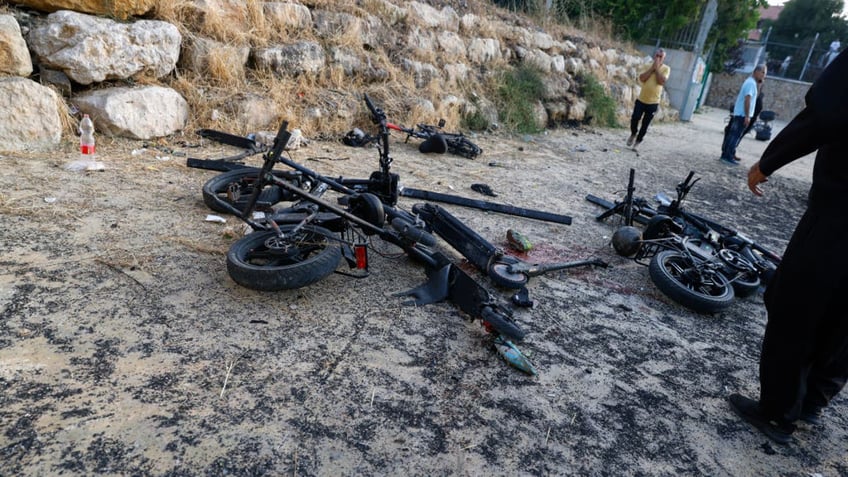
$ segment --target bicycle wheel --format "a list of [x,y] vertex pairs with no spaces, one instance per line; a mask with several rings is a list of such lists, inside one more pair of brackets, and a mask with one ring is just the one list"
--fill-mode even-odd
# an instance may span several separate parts
[[700,273],[694,269],[694,265],[688,257],[682,253],[675,250],[663,250],[656,254],[652,259],[649,265],[649,274],[656,287],[674,301],[694,311],[701,313],[714,313],[726,308],[732,303],[734,296],[733,288],[720,273],[707,271]]
[[[245,208],[251,196],[258,177],[258,170],[248,169],[238,169],[214,176],[202,186],[203,201],[213,212],[226,213],[232,212],[222,204],[227,204],[241,211]],[[257,201],[272,205],[283,200],[284,192],[280,187],[272,185],[264,188]],[[282,173],[276,174],[282,177]]]
[[247,235],[233,244],[227,254],[227,269],[231,278],[238,284],[255,290],[272,291],[301,288],[324,278],[335,270],[341,258],[340,248],[334,243],[332,232],[321,227],[306,225],[296,232],[289,235],[296,225],[284,225],[279,228],[288,236],[281,238],[273,231],[258,231]]
[[761,281],[756,267],[749,261],[744,252],[739,252],[730,248],[724,248],[719,251],[718,255],[724,262],[723,272],[725,276],[731,284],[734,290],[735,296],[742,298],[750,296],[756,293],[761,285]]
[[744,298],[754,295],[759,290],[761,283],[760,277],[758,276],[757,272],[748,272],[731,282],[732,288],[733,286],[735,297]]
[[473,159],[482,153],[482,149],[462,135],[446,135],[448,152],[465,157],[469,159]]

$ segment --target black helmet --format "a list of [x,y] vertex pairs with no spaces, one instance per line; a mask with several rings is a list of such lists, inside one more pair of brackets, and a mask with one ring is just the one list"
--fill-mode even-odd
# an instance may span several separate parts
[[423,142],[419,146],[419,151],[423,153],[435,153],[444,154],[448,149],[446,137],[441,134],[435,134]]
[[612,237],[612,244],[614,248],[619,255],[629,257],[635,255],[638,251],[641,245],[641,240],[642,238],[640,230],[632,226],[622,226],[616,230]]

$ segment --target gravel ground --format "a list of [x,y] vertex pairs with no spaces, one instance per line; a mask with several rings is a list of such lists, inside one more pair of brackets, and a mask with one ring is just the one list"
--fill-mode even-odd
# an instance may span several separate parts
[[[406,308],[393,294],[422,284],[424,271],[388,245],[375,242],[368,278],[356,280],[337,274],[297,291],[259,292],[237,286],[226,273],[225,252],[243,227],[230,216],[225,224],[209,222],[199,189],[216,172],[185,167],[184,155],[215,158],[232,152],[189,135],[144,151],[141,143],[101,140],[98,151],[104,172],[71,172],[64,167],[76,158],[72,144],[53,154],[2,154],[0,205],[0,475],[657,475],[848,475],[848,402],[838,397],[818,428],[802,427],[789,447],[777,447],[732,414],[725,400],[729,393],[758,394],[757,361],[766,318],[761,295],[738,300],[725,312],[702,316],[677,305],[654,287],[644,266],[616,255],[608,244],[617,220],[594,221],[601,209],[585,200],[587,193],[614,200],[623,196],[630,167],[636,170],[636,196],[670,193],[691,169],[701,179],[689,195],[689,209],[738,229],[780,254],[805,206],[813,159],[800,160],[769,181],[763,199],[746,191],[745,173],[767,144],[748,137],[741,144],[742,168],[718,162],[725,113],[708,110],[687,123],[654,124],[639,153],[624,148],[624,129],[561,129],[529,137],[476,136],[485,153],[477,159],[419,154],[415,144],[393,138],[393,168],[406,186],[571,215],[570,226],[447,205],[443,206],[496,246],[506,247],[505,232],[512,227],[530,238],[536,247],[524,259],[541,263],[598,257],[613,265],[607,269],[574,269],[532,278],[529,288],[535,307],[514,312],[528,336],[519,346],[540,372],[532,378],[504,364],[483,328],[448,303]],[[364,177],[377,166],[376,151],[317,141],[290,154],[294,160],[330,176]],[[468,188],[479,181],[490,185],[499,197],[487,199]],[[509,292],[489,287],[495,297],[508,304]],[[409,208],[417,201],[403,198],[400,205]]]

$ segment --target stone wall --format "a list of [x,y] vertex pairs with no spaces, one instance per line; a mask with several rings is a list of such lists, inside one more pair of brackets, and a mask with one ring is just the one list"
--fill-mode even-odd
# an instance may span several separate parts
[[[804,97],[810,87],[810,83],[767,76],[764,85],[764,110],[774,110],[780,120],[790,120],[804,108]],[[742,84],[748,75],[742,74],[730,74],[723,73],[712,75],[712,81],[705,104],[719,109],[728,110],[732,107]]]

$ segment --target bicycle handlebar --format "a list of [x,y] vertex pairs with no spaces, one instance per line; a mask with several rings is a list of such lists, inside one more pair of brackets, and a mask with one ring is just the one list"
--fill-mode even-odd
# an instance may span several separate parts
[[387,125],[385,112],[381,109],[375,106],[371,100],[367,93],[364,94],[364,99],[372,117],[372,121],[376,124],[378,124],[382,127]]

